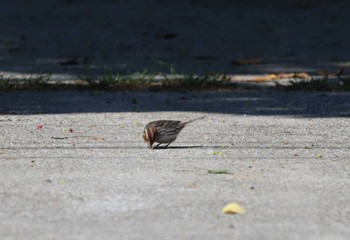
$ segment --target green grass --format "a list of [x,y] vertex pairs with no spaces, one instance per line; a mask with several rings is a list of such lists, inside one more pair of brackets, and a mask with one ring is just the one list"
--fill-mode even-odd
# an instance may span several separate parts
[[[86,90],[102,90],[106,91],[135,90],[193,90],[216,89],[229,89],[236,88],[236,85],[229,82],[223,75],[215,74],[209,74],[201,76],[191,74],[180,74],[177,72],[174,64],[170,64],[163,62],[159,62],[141,71],[131,72],[126,72],[125,69],[120,72],[114,72],[108,69],[102,74],[98,75],[89,73],[91,69],[86,69],[86,73],[78,76],[76,80],[69,82],[53,82],[50,78],[52,74],[35,75],[18,79],[5,77],[0,75],[0,90]],[[158,70],[163,68],[164,72]]]
[[192,74],[183,75],[177,74],[173,66],[171,66],[169,74],[158,72],[153,69],[146,69],[141,72],[137,72],[123,75],[119,73],[114,74],[112,71],[106,71],[105,74],[99,77],[87,74],[79,77],[79,79],[85,82],[88,89],[111,90],[141,90],[145,89],[152,90],[176,90],[180,89],[197,90],[216,88],[233,88],[233,83],[229,86],[224,84],[229,82],[226,78],[217,74],[201,76],[197,76]]
[[24,77],[19,79],[8,77],[3,76],[5,75],[0,75],[0,90],[23,90],[30,89],[32,90],[45,89],[51,85],[53,83],[49,83],[51,75],[52,74],[41,74],[39,75],[31,75],[28,77]]
[[138,72],[126,75],[122,75],[118,73],[114,74],[112,72],[108,72],[101,76],[96,76],[87,74],[80,76],[77,80],[70,83],[56,82],[50,81],[50,75],[42,75],[34,77],[15,79],[17,78],[8,78],[0,75],[0,90],[43,90],[47,89],[52,90],[105,90],[109,91],[128,90],[178,90],[182,89],[195,90],[225,88],[232,88],[233,85],[228,86],[224,85],[225,81],[224,79],[213,75],[200,76],[190,75],[182,75],[173,76],[160,73],[150,72],[146,70],[142,72]]
[[[229,90],[238,88],[237,83],[232,83],[224,74],[208,74],[204,75],[186,74],[179,74],[174,65],[161,62],[157,66],[153,66],[142,71],[125,73],[125,71],[115,73],[111,70],[106,70],[102,75],[96,75],[88,73],[89,69],[87,69],[87,73],[82,75],[78,76],[76,80],[70,82],[52,81],[51,74],[32,75],[28,77],[18,78],[20,79],[6,77],[0,74],[0,90],[4,91],[13,90],[92,90],[113,91],[136,90],[149,90],[154,91],[167,90],[171,91],[182,90],[212,90],[225,89]],[[350,91],[350,78],[327,79],[329,77],[321,77],[309,80],[297,79],[291,80],[288,84],[283,85],[276,82],[276,89],[287,91],[297,91],[301,90],[310,91]],[[165,73],[157,70],[159,66],[166,69]],[[252,89],[252,87],[240,87],[240,89]]]

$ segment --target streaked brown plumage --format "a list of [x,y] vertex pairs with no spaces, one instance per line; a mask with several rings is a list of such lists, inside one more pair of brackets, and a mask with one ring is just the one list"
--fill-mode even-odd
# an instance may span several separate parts
[[[164,147],[168,147],[171,143],[175,141],[178,135],[183,128],[188,124],[196,120],[202,119],[206,117],[204,116],[202,117],[196,118],[189,121],[184,122],[173,120],[160,120],[148,123],[145,128],[143,133],[143,137],[145,141],[149,146],[149,147],[154,149],[158,147],[159,147],[160,144],[168,144]],[[155,142],[158,143],[155,147],[151,147]]]

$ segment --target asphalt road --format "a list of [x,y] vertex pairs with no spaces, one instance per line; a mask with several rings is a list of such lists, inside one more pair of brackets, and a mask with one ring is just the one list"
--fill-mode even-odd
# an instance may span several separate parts
[[[350,235],[350,140],[350,93],[274,92],[246,92],[160,93],[48,92],[0,92],[0,239],[168,239],[294,239],[347,239]],[[186,120],[203,115],[207,117],[186,127],[169,149],[149,150],[141,137],[144,126],[151,120],[172,119]],[[221,209],[229,202],[237,202],[247,210],[244,215],[229,215],[221,213]],[[231,174],[209,174],[207,170],[227,169]]]
[[[133,0],[129,1],[111,0],[39,0],[31,1],[25,0],[9,1],[0,1],[0,73],[18,78],[23,74],[50,73],[53,80],[64,78],[77,79],[76,74],[81,75],[96,73],[105,74],[110,72],[124,74],[147,71],[151,75],[153,71],[170,73],[174,70],[179,73],[196,74],[220,73],[233,74],[260,74],[306,72],[315,74],[321,70],[334,72],[343,67],[349,68],[349,53],[350,47],[348,28],[350,21],[349,9],[350,2],[346,0],[328,1],[330,0],[304,1],[287,0],[281,1],[184,0],[177,1],[165,0]],[[251,59],[257,59],[262,64],[248,65],[232,64],[232,61]]]

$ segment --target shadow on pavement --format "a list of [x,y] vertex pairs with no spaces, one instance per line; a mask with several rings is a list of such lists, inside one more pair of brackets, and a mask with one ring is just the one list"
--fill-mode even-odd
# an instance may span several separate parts
[[282,116],[286,115],[298,117],[350,117],[350,93],[342,92],[327,93],[315,92],[310,92],[254,91],[208,92],[121,92],[34,92],[28,91],[26,92],[2,92],[0,96],[0,115],[33,114],[87,113],[99,113],[110,112],[114,113],[123,112],[148,112],[152,113],[172,111],[179,112],[215,113],[226,114],[235,114],[256,116],[267,115],[278,115]]
[[[20,0],[16,1],[0,1],[0,72],[23,74],[40,73],[63,74],[81,74],[90,71],[102,73],[107,69],[115,72],[126,73],[147,69],[160,62],[175,64],[178,71],[199,74],[214,72],[237,74],[259,72],[264,73],[274,71],[314,71],[325,67],[338,69],[340,64],[347,62],[350,42],[344,40],[349,38],[348,28],[350,17],[348,13],[349,1],[343,0],[296,1],[256,0],[247,1],[237,0],[188,0],[172,1],[168,0],[130,1],[108,0],[37,0],[33,1]],[[254,65],[248,69],[234,61],[255,58],[265,66]],[[169,66],[158,66],[158,71],[169,70]]]

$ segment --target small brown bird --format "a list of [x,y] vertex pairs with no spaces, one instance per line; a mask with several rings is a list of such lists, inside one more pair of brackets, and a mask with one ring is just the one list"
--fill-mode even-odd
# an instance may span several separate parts
[[[143,137],[145,141],[149,146],[149,147],[154,149],[159,147],[160,144],[168,144],[164,147],[166,148],[173,142],[175,141],[178,135],[183,128],[188,124],[196,120],[202,119],[206,117],[204,116],[202,117],[196,118],[189,121],[184,122],[173,120],[160,120],[148,123],[145,128],[143,133]],[[151,146],[156,142],[159,143],[154,147]]]

